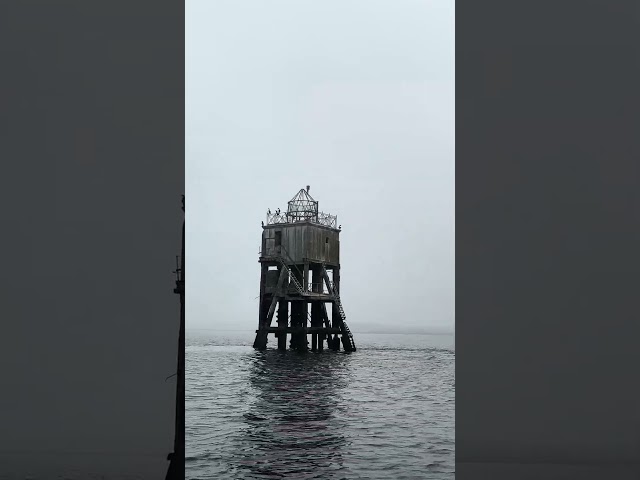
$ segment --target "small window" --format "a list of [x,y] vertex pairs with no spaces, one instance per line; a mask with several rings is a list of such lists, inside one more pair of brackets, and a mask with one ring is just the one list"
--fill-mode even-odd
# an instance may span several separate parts
[[281,242],[282,232],[280,231],[276,231],[275,234],[275,246],[277,247],[281,246]]
[[325,242],[327,245],[329,243],[329,239],[330,238],[326,237]]

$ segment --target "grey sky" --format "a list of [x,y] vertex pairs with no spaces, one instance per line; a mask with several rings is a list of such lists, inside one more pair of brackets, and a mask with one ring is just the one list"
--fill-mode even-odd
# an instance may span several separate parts
[[256,329],[258,312],[260,225],[267,209],[286,208],[286,202],[306,184],[322,210],[336,215],[341,226],[341,293],[348,321],[354,333],[379,329],[384,323],[412,330],[453,331],[455,286],[454,119],[454,2],[444,0],[426,1],[299,1],[187,0],[186,5],[186,164],[188,280],[187,328]]

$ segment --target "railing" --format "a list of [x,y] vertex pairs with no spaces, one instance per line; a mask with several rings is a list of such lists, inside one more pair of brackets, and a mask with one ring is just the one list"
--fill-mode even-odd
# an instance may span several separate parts
[[287,216],[286,213],[267,213],[266,222],[267,225],[271,225],[289,223],[287,220]]
[[338,228],[337,220],[337,216],[330,215],[323,212],[319,212],[318,216],[318,220],[317,223],[334,228]]
[[318,212],[317,215],[306,215],[300,216],[298,212],[296,215],[283,212],[275,212],[273,213],[267,213],[266,218],[266,225],[291,224],[303,222],[309,222],[333,228],[338,228],[337,220],[337,216],[322,212]]

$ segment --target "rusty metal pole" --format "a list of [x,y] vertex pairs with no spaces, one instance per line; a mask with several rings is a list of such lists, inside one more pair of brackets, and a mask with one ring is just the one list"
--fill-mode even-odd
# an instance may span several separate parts
[[[184,370],[185,350],[185,222],[183,219],[182,234],[181,265],[177,272],[176,287],[173,292],[179,295],[181,307],[180,315],[178,359],[176,400],[174,451],[168,457],[170,463],[168,471],[166,476],[166,480],[184,480],[185,476],[184,468],[185,460],[185,392]],[[183,194],[182,199],[182,210],[185,211],[185,199]]]

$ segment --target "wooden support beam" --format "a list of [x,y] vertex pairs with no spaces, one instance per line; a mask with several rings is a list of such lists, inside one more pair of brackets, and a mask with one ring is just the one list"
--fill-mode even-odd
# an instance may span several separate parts
[[328,328],[331,327],[330,320],[329,322],[328,312],[326,306],[326,305],[323,301],[321,304],[321,312],[323,320],[324,325]]
[[332,292],[330,279],[329,278],[326,269],[323,268],[322,271],[322,275],[327,287],[328,292],[330,293]]
[[268,270],[268,265],[264,264],[261,267],[260,292],[259,322],[259,326],[264,323],[265,315],[266,312],[264,308],[264,301],[266,285],[266,278]]
[[[342,325],[342,320],[339,309],[338,305],[335,301],[332,305],[332,322],[334,327]],[[334,267],[332,271],[333,280],[333,284],[334,288],[339,296],[339,270]]]
[[275,291],[276,292],[273,296],[272,300],[267,316],[265,323],[266,326],[269,327],[272,321],[273,316],[275,311],[275,308],[281,296],[281,292],[284,281],[288,273],[285,268],[280,268],[280,273],[277,285]]
[[268,333],[277,333],[284,332],[288,334],[297,334],[306,335],[314,333],[325,334],[340,334],[341,330],[338,328],[314,327],[268,327],[262,330],[256,330],[256,333],[264,330]]
[[267,336],[268,332],[267,330],[270,326],[274,315],[275,309],[280,297],[277,293],[281,292],[285,277],[287,276],[287,271],[283,268],[281,268],[278,282],[275,291],[276,292],[272,297],[270,305],[265,318],[261,318],[262,322],[261,322],[254,341],[253,347],[260,350],[266,349],[267,343]]
[[351,340],[346,330],[346,328],[344,328],[344,324],[342,324],[341,327],[341,331],[342,335],[341,338],[343,347],[346,352],[350,352],[354,351],[353,344],[352,346]]
[[[280,301],[278,313],[278,327],[284,328],[288,327],[288,302],[281,298]],[[286,332],[278,332],[278,350],[286,350],[287,334]]]
[[[305,261],[303,271],[303,288],[307,295],[309,294],[309,263]],[[305,296],[302,305],[304,306],[302,307],[304,318],[304,325],[307,326],[308,319],[309,313],[309,305],[308,296]],[[307,341],[308,341],[306,334],[304,337],[300,337],[300,345],[303,350],[306,350],[308,347]]]
[[278,302],[278,298],[275,294],[272,299],[264,326],[269,327],[272,321],[275,312],[275,308]]

